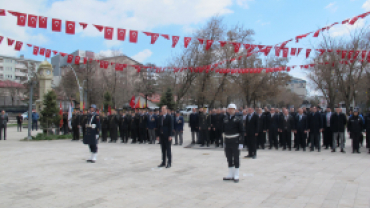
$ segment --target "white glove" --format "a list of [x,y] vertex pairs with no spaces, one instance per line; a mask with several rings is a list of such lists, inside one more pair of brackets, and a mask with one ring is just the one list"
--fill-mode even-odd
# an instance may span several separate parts
[[96,128],[96,124],[93,124],[91,125],[94,130]]
[[239,148],[237,149],[242,150],[243,148],[243,144],[239,144]]
[[96,139],[100,138],[99,137],[99,135],[96,135]]

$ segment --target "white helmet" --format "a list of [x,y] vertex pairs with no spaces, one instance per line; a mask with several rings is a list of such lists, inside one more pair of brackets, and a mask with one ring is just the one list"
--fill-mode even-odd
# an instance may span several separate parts
[[228,108],[232,108],[237,109],[236,105],[234,104],[230,104],[229,103]]

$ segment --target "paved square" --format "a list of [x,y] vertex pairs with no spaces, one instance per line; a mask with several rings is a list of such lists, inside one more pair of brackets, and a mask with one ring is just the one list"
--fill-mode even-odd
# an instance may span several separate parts
[[[240,180],[238,184],[222,181],[222,177],[227,173],[227,164],[223,149],[191,149],[173,145],[173,166],[169,169],[159,169],[161,153],[159,145],[108,143],[99,144],[98,162],[92,165],[84,161],[90,156],[88,147],[79,142],[71,142],[70,140],[21,142],[20,139],[26,136],[27,132],[18,133],[15,128],[8,128],[8,141],[0,140],[0,207],[38,207],[66,207],[70,208],[91,207],[141,207],[145,208],[154,207],[280,207],[370,207],[370,157],[365,148],[361,148],[362,154],[351,154],[350,139],[346,144],[346,154],[324,150],[320,153],[316,152],[262,150],[258,151],[256,160],[248,159],[241,159]],[[185,144],[190,143],[190,134],[187,128],[184,135]],[[241,157],[247,154],[244,150]]]

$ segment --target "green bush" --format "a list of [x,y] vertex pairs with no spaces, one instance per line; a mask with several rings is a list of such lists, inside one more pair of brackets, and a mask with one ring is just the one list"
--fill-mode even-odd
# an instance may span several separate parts
[[[51,140],[55,140],[68,139],[72,139],[72,135],[71,134],[65,135],[48,135],[43,133],[39,133],[35,136],[32,136],[32,140],[36,141]],[[26,136],[24,139],[24,140],[28,140]]]

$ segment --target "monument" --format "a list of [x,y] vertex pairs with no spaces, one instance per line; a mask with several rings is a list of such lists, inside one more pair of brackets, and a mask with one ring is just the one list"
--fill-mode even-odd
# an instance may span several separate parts
[[36,110],[39,114],[40,113],[43,107],[43,105],[44,95],[49,92],[48,91],[52,90],[52,86],[53,72],[52,66],[49,62],[45,60],[40,64],[36,74],[39,82],[39,100],[36,100]]

